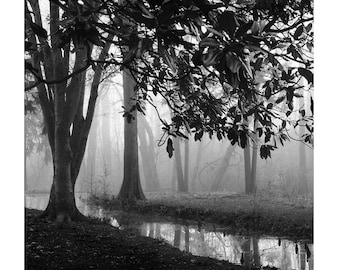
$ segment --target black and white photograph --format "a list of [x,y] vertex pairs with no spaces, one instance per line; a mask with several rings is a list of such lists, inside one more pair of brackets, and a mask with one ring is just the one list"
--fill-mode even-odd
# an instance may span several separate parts
[[[337,215],[339,202],[327,203],[322,199],[316,216],[314,209],[316,182],[326,190],[323,196],[337,198],[332,183],[340,181],[325,169],[316,181],[315,161],[314,157],[336,168],[338,158],[314,151],[319,147],[335,153],[337,116],[327,109],[340,102],[323,83],[317,83],[317,98],[314,92],[314,12],[314,0],[24,0],[18,8],[22,10],[17,43],[23,46],[14,49],[21,64],[24,49],[24,67],[15,72],[13,80],[24,77],[15,89],[19,109],[13,109],[9,97],[2,101],[10,106],[3,113],[8,119],[12,110],[17,112],[22,127],[12,142],[20,142],[18,156],[7,156],[1,164],[23,162],[11,168],[11,173],[23,167],[19,176],[5,176],[2,181],[17,182],[12,189],[2,188],[4,193],[18,193],[18,212],[10,211],[10,216],[19,215],[19,222],[3,219],[9,230],[15,222],[19,228],[4,232],[9,235],[21,233],[15,248],[6,247],[14,256],[4,269],[50,270],[69,269],[141,269],[306,270],[337,269],[335,247],[316,241],[314,249],[314,234],[332,242],[328,235],[337,234],[337,225],[331,218]],[[339,44],[333,39],[337,31],[334,25],[320,27],[329,45],[320,49],[335,55]],[[321,118],[326,126],[316,128],[326,133],[325,138],[314,134],[314,103],[316,99],[318,112],[326,112]],[[318,68],[325,71],[327,78],[337,78],[337,67],[317,64]],[[11,126],[18,125],[9,118],[1,132],[10,133]],[[19,253],[23,256],[18,267],[12,265]],[[1,50],[10,56],[10,42]],[[325,221],[331,225],[320,228],[317,221]],[[10,15],[5,27],[9,28],[14,15]],[[8,209],[11,196],[2,202]],[[327,55],[327,62],[339,62]],[[14,91],[13,87],[6,85],[5,91]],[[12,34],[4,34],[8,42]],[[338,88],[336,81],[331,88]]]

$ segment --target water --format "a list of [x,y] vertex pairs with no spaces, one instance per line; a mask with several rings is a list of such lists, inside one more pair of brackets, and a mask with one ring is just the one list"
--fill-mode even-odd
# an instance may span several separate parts
[[[103,211],[103,209],[91,207],[85,203],[85,196],[81,194],[76,194],[76,202],[79,209],[85,215],[109,219],[112,226],[122,229],[127,229],[133,233],[149,237],[161,239],[178,248],[181,250],[189,252],[194,255],[210,257],[228,261],[236,264],[276,267],[283,270],[313,270],[313,244],[309,242],[303,241],[296,242],[285,239],[279,239],[275,237],[235,235],[226,228],[217,228],[213,225],[205,224],[199,224],[183,220],[175,221],[160,217],[143,216],[133,215],[119,211]],[[47,206],[48,200],[48,195],[44,194],[35,194],[33,195],[27,195],[25,201],[26,207],[42,210]]]

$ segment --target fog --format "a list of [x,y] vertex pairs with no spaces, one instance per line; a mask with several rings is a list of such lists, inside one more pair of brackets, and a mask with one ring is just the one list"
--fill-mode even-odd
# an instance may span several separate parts
[[[112,82],[108,81],[101,84],[95,113],[90,132],[84,157],[76,185],[75,191],[107,196],[118,195],[123,177],[123,128],[122,87],[120,82],[121,78],[117,77]],[[192,135],[189,140],[179,139],[183,175],[188,178],[189,192],[244,192],[245,185],[243,149],[238,146],[231,146],[228,140],[224,139],[220,141],[215,137],[211,139],[205,134],[200,141],[195,141]],[[312,195],[313,189],[313,149],[298,141],[298,130],[290,130],[289,133],[292,139],[286,142],[284,147],[278,144],[278,148],[272,153],[272,157],[266,160],[259,158],[257,166],[257,190],[288,196],[294,196],[304,190],[304,194]],[[139,148],[139,161],[141,182],[144,192],[173,192],[177,191],[175,156],[169,158],[162,136],[161,124],[156,111],[151,105],[145,105],[145,116],[141,114],[138,116]],[[36,114],[29,113],[25,116],[26,136],[26,179],[25,186],[26,192],[49,192],[52,184],[53,168],[49,147],[43,131],[42,118],[41,112],[37,111]],[[161,117],[169,121],[170,115],[168,107],[155,97],[153,100]],[[306,168],[305,173],[301,172],[301,162],[305,163]],[[306,182],[299,181],[304,173]],[[189,153],[186,161],[185,150]],[[300,155],[305,155],[304,159],[300,160]],[[186,170],[185,160],[188,165]],[[220,180],[216,179],[220,176]]]

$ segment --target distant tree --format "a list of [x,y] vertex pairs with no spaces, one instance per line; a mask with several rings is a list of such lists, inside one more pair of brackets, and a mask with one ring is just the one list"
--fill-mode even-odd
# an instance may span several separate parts
[[140,143],[139,147],[142,159],[143,170],[144,174],[145,182],[145,189],[151,191],[155,191],[159,190],[160,186],[158,174],[157,169],[156,159],[155,146],[155,139],[151,128],[144,115],[138,115],[138,135]]
[[230,161],[235,150],[236,146],[234,145],[229,145],[222,159],[221,165],[218,168],[216,172],[213,177],[212,183],[210,187],[210,191],[218,191],[220,187],[220,185],[224,177],[228,167],[229,167]]

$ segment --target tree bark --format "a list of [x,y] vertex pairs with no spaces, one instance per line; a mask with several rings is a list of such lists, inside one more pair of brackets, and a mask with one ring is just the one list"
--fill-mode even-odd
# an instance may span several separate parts
[[[36,38],[39,40],[40,50],[32,55],[32,65],[37,71],[39,76],[49,81],[54,80],[61,82],[51,85],[39,84],[37,87],[41,106],[46,126],[53,159],[54,176],[48,206],[44,212],[44,216],[55,218],[60,222],[72,220],[76,220],[83,217],[76,207],[74,193],[75,184],[84,155],[87,139],[93,116],[102,69],[99,65],[96,68],[91,87],[90,99],[87,108],[86,118],[83,116],[85,80],[86,71],[78,73],[68,80],[61,81],[71,71],[69,67],[73,66],[72,70],[85,70],[87,66],[87,58],[93,47],[76,48],[75,56],[70,64],[70,55],[69,44],[62,48],[58,46],[59,38],[56,34],[59,30],[60,19],[59,6],[50,1],[50,25],[51,41],[49,44],[44,38],[37,36],[32,36],[31,41],[33,46],[37,48]],[[42,25],[39,3],[37,0],[28,0],[34,13],[29,13],[27,3],[25,4],[27,22],[33,22],[41,27]],[[107,42],[104,48],[101,52],[99,57],[102,61],[106,55],[111,43]],[[108,40],[113,38],[109,35]]]
[[245,192],[248,194],[252,193],[251,192],[251,167],[250,154],[250,150],[249,139],[247,139],[247,144],[245,148],[244,149],[244,160],[245,178]]
[[[124,120],[124,171],[123,182],[119,193],[117,198],[124,200],[142,200],[146,199],[141,186],[140,179],[139,171],[138,150],[137,113],[136,109],[131,112],[132,118],[129,124],[127,116]],[[134,79],[129,71],[126,68],[123,72],[124,105],[125,111],[130,112],[131,107],[137,103],[134,99],[135,93],[134,89],[136,84]]]
[[177,191],[186,193],[187,191],[184,182],[183,170],[182,166],[181,155],[180,142],[178,137],[175,137],[174,140],[174,144],[175,160],[176,166],[177,184]]
[[187,138],[184,142],[184,176],[184,183],[186,192],[190,191],[189,190],[189,166],[190,168],[189,159],[189,141]]

